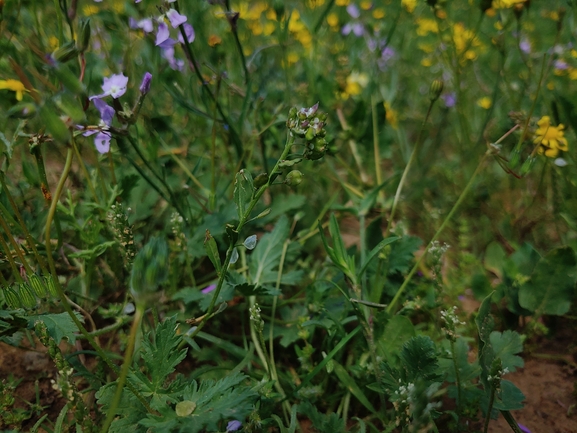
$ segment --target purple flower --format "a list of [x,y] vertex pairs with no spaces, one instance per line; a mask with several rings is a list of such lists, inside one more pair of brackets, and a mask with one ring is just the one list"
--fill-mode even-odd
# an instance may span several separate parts
[[142,95],[145,95],[149,92],[151,84],[152,76],[149,72],[146,72],[143,77],[139,90]]
[[170,22],[173,28],[176,28],[187,21],[187,17],[178,13],[175,9],[170,9],[166,14],[166,15]]
[[137,28],[141,29],[146,33],[150,33],[154,30],[152,18],[146,18],[139,21],[136,21],[134,18],[130,17],[129,20],[129,25],[131,29],[135,29]]
[[101,130],[90,130],[83,133],[83,136],[90,136],[97,134],[94,139],[94,143],[99,153],[103,154],[109,152],[110,146],[111,136],[107,129],[111,126],[115,114],[115,110],[100,99],[96,98],[93,100],[95,107],[99,110],[101,119],[100,124]]
[[523,433],[531,433],[531,432],[527,427],[523,425],[518,423],[518,426]]
[[[183,26],[187,41],[190,43],[194,41],[195,37],[195,33],[194,29],[191,24],[185,23]],[[179,33],[178,38],[179,41],[183,44],[185,43],[184,38],[183,38],[181,33]]]
[[169,48],[175,45],[176,41],[169,37],[169,30],[167,24],[163,22],[159,22],[156,38],[155,45],[159,47],[164,49]]
[[236,431],[242,426],[242,422],[241,422],[237,420],[231,420],[233,421],[229,421],[227,425],[227,432],[232,432]]
[[449,108],[455,106],[456,102],[456,94],[453,92],[449,93],[446,93],[442,95],[441,94],[441,98],[444,102],[446,107]]
[[531,51],[531,45],[528,39],[525,38],[521,40],[519,46],[522,52],[529,54]]
[[100,114],[101,120],[108,126],[112,125],[112,121],[115,114],[115,110],[110,106],[100,99],[96,98],[92,101],[98,110]]
[[215,290],[216,288],[216,284],[212,284],[201,290],[201,293],[206,294],[207,294]]
[[173,47],[170,47],[163,50],[162,56],[169,62],[169,66],[174,70],[182,71],[184,67],[184,61],[179,59],[176,59],[174,55],[175,51]]
[[355,4],[349,4],[346,8],[347,11],[352,18],[357,19],[360,17],[360,12],[358,8]]
[[568,65],[564,60],[558,59],[560,60],[556,60],[554,64],[555,64],[555,68],[558,69],[563,70],[568,69]]
[[123,95],[126,91],[126,87],[128,82],[128,78],[122,74],[114,74],[110,77],[104,77],[104,81],[102,87],[103,93],[99,95],[92,96],[88,99],[93,100],[97,98],[99,99],[107,96],[111,96],[116,99]]
[[351,33],[351,31],[358,37],[362,36],[364,33],[364,28],[362,24],[358,23],[348,23],[343,27],[342,32],[343,35],[347,35]]

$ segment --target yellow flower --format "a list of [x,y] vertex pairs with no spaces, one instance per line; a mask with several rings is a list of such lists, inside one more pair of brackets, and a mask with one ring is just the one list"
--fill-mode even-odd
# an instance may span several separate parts
[[20,81],[12,79],[6,80],[0,80],[0,90],[6,89],[12,91],[16,93],[16,99],[20,102],[23,98],[23,94],[27,91],[23,84]]
[[348,6],[350,4],[350,0],[336,0],[335,4],[338,6]]
[[539,154],[545,154],[545,156],[553,158],[557,157],[559,151],[568,151],[568,143],[563,131],[565,125],[561,124],[557,126],[550,125],[550,116],[544,116],[536,123],[539,127],[535,133],[536,137],[533,142],[540,145],[539,150]]
[[424,19],[418,18],[416,22],[418,26],[416,33],[420,36],[425,36],[430,32],[434,33],[438,33],[438,25],[436,21],[431,19]]
[[524,3],[527,1],[525,0],[493,0],[493,5],[492,5],[494,9],[504,9],[516,7],[517,8],[522,8]]
[[211,47],[213,47],[220,44],[222,41],[222,40],[218,35],[212,34],[209,36],[208,43]]
[[364,0],[360,2],[360,5],[361,9],[366,10],[367,10],[371,9],[372,5],[372,2],[367,0]]
[[380,8],[376,8],[373,12],[372,14],[374,19],[380,19],[384,18],[386,14],[384,9]]
[[87,5],[83,7],[83,14],[86,16],[90,16],[95,14],[98,13],[99,10],[97,6],[91,5]]
[[481,108],[488,109],[492,106],[492,102],[491,98],[487,97],[482,97],[477,101],[477,105],[481,107]]
[[360,94],[362,91],[362,89],[366,87],[369,81],[369,76],[365,73],[353,72],[346,78],[345,96],[352,96]]
[[417,2],[416,0],[402,0],[401,5],[410,13],[411,13],[415,10]]
[[308,0],[308,7],[311,9],[315,9],[323,5],[324,4],[324,0]]
[[392,109],[392,108],[389,102],[385,101],[384,104],[386,115],[386,121],[390,124],[392,128],[396,130],[398,127],[398,115],[396,111]]
[[336,27],[338,25],[339,21],[337,14],[333,13],[330,13],[327,17],[326,19],[328,24],[332,27]]

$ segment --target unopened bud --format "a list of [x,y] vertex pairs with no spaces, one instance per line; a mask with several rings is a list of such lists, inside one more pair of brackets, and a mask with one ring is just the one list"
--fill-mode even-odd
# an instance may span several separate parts
[[300,184],[303,180],[304,176],[303,173],[298,170],[293,170],[287,174],[284,181],[287,185],[292,186],[296,186]]
[[255,177],[253,181],[253,185],[255,189],[259,189],[267,183],[269,178],[268,173],[261,173]]
[[139,89],[141,94],[145,95],[149,92],[151,84],[152,76],[149,72],[146,72],[143,77],[142,82]]
[[89,43],[91,34],[90,19],[80,20],[79,31],[79,37],[77,43],[77,47],[79,52],[83,52],[87,50]]
[[54,51],[51,56],[55,61],[63,63],[73,59],[78,56],[79,52],[74,41],[69,41]]
[[430,87],[429,94],[429,98],[431,102],[435,102],[440,96],[443,90],[444,84],[443,80],[437,79],[432,82],[432,83]]

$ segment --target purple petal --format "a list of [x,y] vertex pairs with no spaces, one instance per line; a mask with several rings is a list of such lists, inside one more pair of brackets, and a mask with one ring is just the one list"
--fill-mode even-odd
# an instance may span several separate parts
[[179,59],[176,59],[174,55],[175,51],[174,48],[170,47],[168,48],[163,50],[163,57],[168,60],[169,64],[170,67],[174,70],[182,71],[184,67],[184,61]]
[[[183,25],[183,26],[187,40],[190,44],[194,41],[195,37],[195,33],[194,28],[189,24],[187,23]],[[179,41],[184,44],[185,43],[181,33],[179,33],[178,38]]]
[[94,142],[96,148],[99,153],[104,154],[109,152],[110,150],[110,145],[111,137],[109,133],[103,132],[99,132],[97,136],[95,137]]
[[159,22],[156,37],[155,45],[158,46],[169,38],[169,30],[167,24],[163,22]]
[[129,17],[129,26],[131,29],[135,29],[138,28],[138,23],[133,17]]
[[523,425],[518,423],[518,426],[522,432],[527,433],[531,433],[531,432],[527,427]]
[[99,110],[100,116],[102,120],[106,125],[111,126],[113,118],[115,114],[115,110],[110,106],[100,99],[98,98],[93,99],[95,107]]
[[241,422],[237,420],[231,420],[227,425],[227,432],[231,432],[236,431],[242,426],[242,422]]
[[141,20],[137,23],[137,27],[142,29],[145,33],[151,33],[154,29],[153,22],[151,18],[146,18]]
[[187,21],[187,17],[178,13],[175,9],[170,9],[166,14],[166,15],[170,22],[173,28],[176,28]]
[[355,23],[353,26],[353,33],[358,37],[363,35],[364,33],[364,29],[363,25],[359,23]]
[[212,284],[201,290],[201,293],[206,294],[207,294],[215,290],[216,288],[216,284]]
[[116,99],[123,95],[126,91],[126,87],[128,82],[128,78],[122,74],[114,74],[110,77],[104,77],[104,83],[102,86],[105,95],[109,95]]
[[146,72],[143,77],[142,82],[139,89],[141,94],[145,95],[149,92],[151,84],[152,76],[149,72]]
[[356,19],[360,17],[360,12],[358,8],[355,4],[349,4],[346,9],[349,14],[352,18]]

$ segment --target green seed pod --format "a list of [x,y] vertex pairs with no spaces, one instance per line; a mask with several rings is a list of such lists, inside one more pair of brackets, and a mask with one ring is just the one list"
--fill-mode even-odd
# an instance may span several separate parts
[[43,279],[39,275],[33,274],[28,276],[28,281],[31,288],[36,297],[42,299],[46,298],[48,295],[48,290]]
[[302,158],[295,158],[297,159],[287,160],[282,160],[279,164],[279,168],[288,168],[293,166],[296,164],[300,163],[302,160]]
[[28,284],[24,283],[20,283],[19,288],[19,297],[23,306],[23,308],[27,309],[31,309],[35,308],[37,304],[37,300]]
[[290,186],[294,186],[298,185],[302,182],[304,177],[303,173],[298,170],[293,170],[287,174],[285,178],[285,183]]
[[87,50],[89,44],[91,33],[90,23],[90,19],[81,19],[79,26],[79,37],[77,43],[77,47],[79,52],[83,52]]
[[12,288],[8,287],[3,290],[3,292],[4,298],[10,309],[18,309],[23,307],[21,302],[20,299],[17,294]]
[[54,280],[52,275],[50,274],[46,276],[44,276],[45,287],[46,286],[49,296],[56,298],[58,298],[58,294]]
[[79,52],[74,41],[70,41],[55,50],[52,54],[52,58],[58,62],[64,63],[77,57]]
[[259,189],[267,183],[269,178],[268,173],[262,173],[258,175],[253,179],[253,185],[255,189]]
[[440,96],[442,92],[444,86],[444,82],[441,80],[437,79],[432,82],[432,83],[429,90],[429,98],[431,102],[435,102]]

